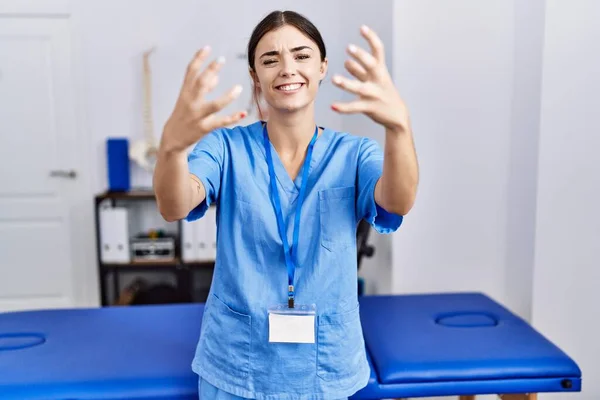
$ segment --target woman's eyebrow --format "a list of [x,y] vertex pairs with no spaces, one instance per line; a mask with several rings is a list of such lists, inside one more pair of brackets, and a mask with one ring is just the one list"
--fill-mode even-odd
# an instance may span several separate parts
[[[280,54],[279,51],[273,50],[274,51],[269,51],[262,54],[259,58],[261,58],[267,56],[276,56]],[[299,47],[295,47],[290,50],[292,52],[296,52],[301,50],[308,49],[312,50],[312,48],[308,46],[297,46]]]

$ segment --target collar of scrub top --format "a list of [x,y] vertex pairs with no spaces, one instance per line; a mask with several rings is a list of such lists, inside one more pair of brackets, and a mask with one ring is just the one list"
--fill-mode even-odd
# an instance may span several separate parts
[[266,122],[263,125],[263,138],[270,178],[271,193],[271,198],[275,211],[277,219],[279,232],[282,239],[284,250],[284,254],[288,275],[288,308],[294,308],[294,300],[295,294],[294,279],[297,257],[297,249],[299,238],[299,229],[302,203],[305,195],[307,184],[306,185],[314,145],[318,136],[318,126],[316,126],[314,134],[308,146],[306,156],[302,168],[302,179],[299,196],[297,203],[294,225],[293,237],[291,249],[287,239],[287,226],[283,218],[279,194],[277,188],[270,142]]

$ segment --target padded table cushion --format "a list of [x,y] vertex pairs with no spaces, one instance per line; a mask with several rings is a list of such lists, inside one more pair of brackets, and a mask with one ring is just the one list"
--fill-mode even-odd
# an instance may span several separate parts
[[524,321],[485,295],[478,293],[449,293],[394,296],[368,296],[361,298],[361,317],[366,344],[375,373],[368,387],[357,394],[356,398],[417,397],[468,394],[541,392],[546,391],[580,391],[581,372],[573,360]]
[[[421,397],[437,395],[580,390],[580,371],[571,359],[522,321],[485,296],[477,294],[447,294],[361,297],[361,316],[371,369],[369,385],[352,397],[358,399],[375,399],[397,397]],[[191,368],[204,308],[202,304],[186,304],[88,309],[35,311],[0,314],[0,400],[78,399],[197,400],[197,378]],[[562,388],[564,379],[569,379],[572,388]]]
[[0,399],[6,400],[91,399],[174,399],[197,399],[197,377],[191,370],[191,364],[198,338],[204,306],[200,304],[186,305],[118,307],[87,309],[36,311],[0,314]]

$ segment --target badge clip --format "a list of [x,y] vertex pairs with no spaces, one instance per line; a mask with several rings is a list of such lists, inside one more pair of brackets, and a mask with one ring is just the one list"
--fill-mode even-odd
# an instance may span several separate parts
[[289,289],[288,296],[288,308],[290,308],[290,309],[294,308],[294,289],[293,285],[289,285],[288,291]]

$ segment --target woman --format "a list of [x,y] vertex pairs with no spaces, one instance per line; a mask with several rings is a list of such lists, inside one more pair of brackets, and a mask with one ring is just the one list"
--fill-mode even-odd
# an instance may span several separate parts
[[[357,299],[356,223],[364,218],[381,233],[395,232],[414,202],[418,178],[417,164],[407,110],[396,90],[385,65],[383,45],[375,33],[364,26],[360,31],[372,49],[371,53],[352,45],[347,49],[352,58],[344,64],[355,80],[334,76],[334,85],[357,95],[356,101],[331,105],[339,113],[364,113],[386,129],[385,156],[373,140],[338,132],[316,125],[313,108],[320,83],[327,73],[326,49],[317,28],[301,15],[288,11],[271,13],[256,26],[248,45],[249,68],[257,98],[261,95],[268,107],[268,120],[229,129],[248,114],[243,111],[225,117],[215,115],[241,93],[238,85],[216,101],[205,101],[205,95],[216,87],[222,60],[217,60],[200,70],[211,49],[200,50],[189,65],[179,99],[163,131],[154,179],[154,185],[160,212],[168,221],[200,219],[211,204],[216,203],[218,244],[215,271],[202,322],[202,329],[192,368],[199,376],[201,399],[345,399],[366,385],[370,374],[364,346]],[[196,145],[188,157],[185,149]]]

